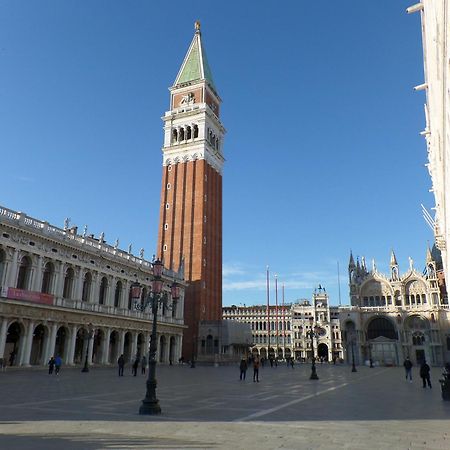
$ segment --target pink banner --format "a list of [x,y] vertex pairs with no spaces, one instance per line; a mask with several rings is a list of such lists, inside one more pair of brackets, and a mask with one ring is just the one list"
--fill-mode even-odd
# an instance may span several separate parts
[[32,302],[45,304],[52,305],[54,299],[53,295],[25,290],[13,288],[8,288],[7,297],[10,299],[23,300]]

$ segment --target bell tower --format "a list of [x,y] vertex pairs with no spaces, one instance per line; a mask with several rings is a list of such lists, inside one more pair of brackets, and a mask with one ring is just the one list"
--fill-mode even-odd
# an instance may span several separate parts
[[170,108],[163,117],[164,125],[163,166],[160,213],[160,222],[157,251],[166,268],[178,271],[183,264],[185,279],[188,284],[185,293],[184,314],[185,322],[188,327],[183,337],[183,354],[186,358],[197,357],[198,323],[204,320],[221,320],[222,314],[222,169],[224,161],[222,149],[225,130],[220,120],[220,98],[214,83],[203,45],[199,22],[195,22],[194,36],[174,83],[170,90]]

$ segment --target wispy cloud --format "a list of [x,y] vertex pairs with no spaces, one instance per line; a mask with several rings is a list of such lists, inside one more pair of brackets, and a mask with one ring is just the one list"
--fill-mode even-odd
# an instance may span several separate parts
[[237,275],[244,275],[248,272],[247,271],[240,263],[234,263],[232,264],[228,263],[224,263],[222,267],[222,273],[223,277],[227,277]]
[[[264,271],[257,272],[251,267],[241,263],[224,263],[223,268],[223,291],[236,291],[234,292],[244,291],[248,292],[252,290],[257,291],[264,291],[266,288],[266,277]],[[325,286],[337,286],[337,275],[331,271],[324,270],[320,271],[303,271],[299,268],[289,273],[278,274],[278,284],[280,289],[283,284],[287,290],[302,290],[306,289],[311,290],[321,284]],[[270,288],[274,289],[274,273],[270,273]]]
[[26,182],[30,183],[35,182],[35,179],[31,177],[23,176],[16,176],[17,180],[24,182]]

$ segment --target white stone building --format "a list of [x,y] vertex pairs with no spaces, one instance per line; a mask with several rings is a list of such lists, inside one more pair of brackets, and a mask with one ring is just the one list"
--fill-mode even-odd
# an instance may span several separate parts
[[340,319],[343,332],[344,343],[347,348],[346,361],[351,362],[351,349],[354,348],[356,364],[368,363],[371,357],[375,364],[384,365],[401,365],[407,356],[416,364],[425,359],[433,365],[441,365],[446,361],[450,361],[450,317],[448,301],[442,270],[442,263],[439,252],[435,247],[432,251],[427,248],[425,268],[423,272],[415,269],[411,258],[407,272],[401,274],[394,252],[391,255],[389,275],[379,273],[374,262],[371,271],[367,269],[364,258],[355,262],[351,254],[349,266],[350,307],[340,307]]
[[324,288],[320,286],[315,290],[311,304],[308,300],[301,301],[292,305],[291,311],[293,352],[296,359],[309,360],[312,356],[312,350],[310,332],[313,329],[314,335],[312,341],[315,357],[321,360],[326,361],[338,360],[343,358],[343,351],[339,317],[339,307],[329,305],[329,298]]
[[223,318],[247,323],[251,325],[253,339],[252,352],[264,358],[273,358],[277,355],[279,359],[283,359],[293,357],[306,360],[312,357],[311,344],[311,339],[307,333],[311,330],[311,318],[313,327],[316,331],[316,335],[313,339],[314,347],[314,355],[326,361],[343,358],[343,354],[338,307],[329,306],[329,298],[324,288],[320,287],[314,291],[312,302],[304,300],[279,306],[270,305],[269,310],[264,305],[252,306],[232,306],[223,308]]
[[252,352],[264,358],[274,358],[277,353],[279,359],[292,356],[291,333],[291,321],[290,304],[276,307],[270,304],[269,310],[264,305],[246,306],[231,306],[222,308],[224,320],[233,320],[249,324],[251,327],[253,341],[251,344]]
[[[118,357],[123,353],[127,362],[133,361],[134,356],[147,354],[152,322],[152,317],[148,309],[144,312],[136,311],[131,301],[130,286],[136,280],[144,286],[143,297],[149,292],[152,278],[151,263],[128,252],[106,243],[102,234],[98,239],[91,236],[77,234],[76,227],[62,229],[32,218],[25,214],[0,207],[0,356],[9,364],[24,366],[33,365],[46,365],[50,356],[59,354],[66,365],[82,364],[87,356],[90,364],[115,365]],[[170,286],[175,278],[181,285],[181,296],[171,309],[160,309],[158,320],[158,361],[165,363],[176,360],[180,357],[184,325],[183,321],[184,283],[179,275],[165,269],[163,276],[164,289],[170,292]]]
[[443,267],[446,276],[450,277],[450,262],[448,254],[448,246],[450,242],[450,99],[450,24],[449,20],[450,6],[448,0],[424,0],[408,8],[407,13],[420,12],[422,25],[422,33],[424,68],[424,83],[417,85],[414,90],[425,90],[426,94],[425,115],[426,122],[425,127],[421,134],[425,137],[428,153],[428,168],[431,178],[435,202],[435,214],[434,218],[425,211],[425,215],[429,223],[434,229],[436,245],[442,253]]

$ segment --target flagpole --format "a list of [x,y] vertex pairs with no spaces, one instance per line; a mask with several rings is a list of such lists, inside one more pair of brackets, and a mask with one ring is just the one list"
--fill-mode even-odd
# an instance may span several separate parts
[[267,357],[269,357],[270,339],[270,295],[269,291],[270,287],[269,274],[269,266],[267,266],[266,269],[266,280],[267,300],[267,330],[268,342],[267,353]]
[[278,359],[279,333],[278,309],[278,278],[276,273],[275,275],[275,298],[276,302],[275,313],[275,317],[276,323],[275,321],[276,341],[276,359]]
[[285,287],[283,282],[282,287],[282,322],[283,342],[283,351],[285,358],[286,356],[286,332],[285,313]]

